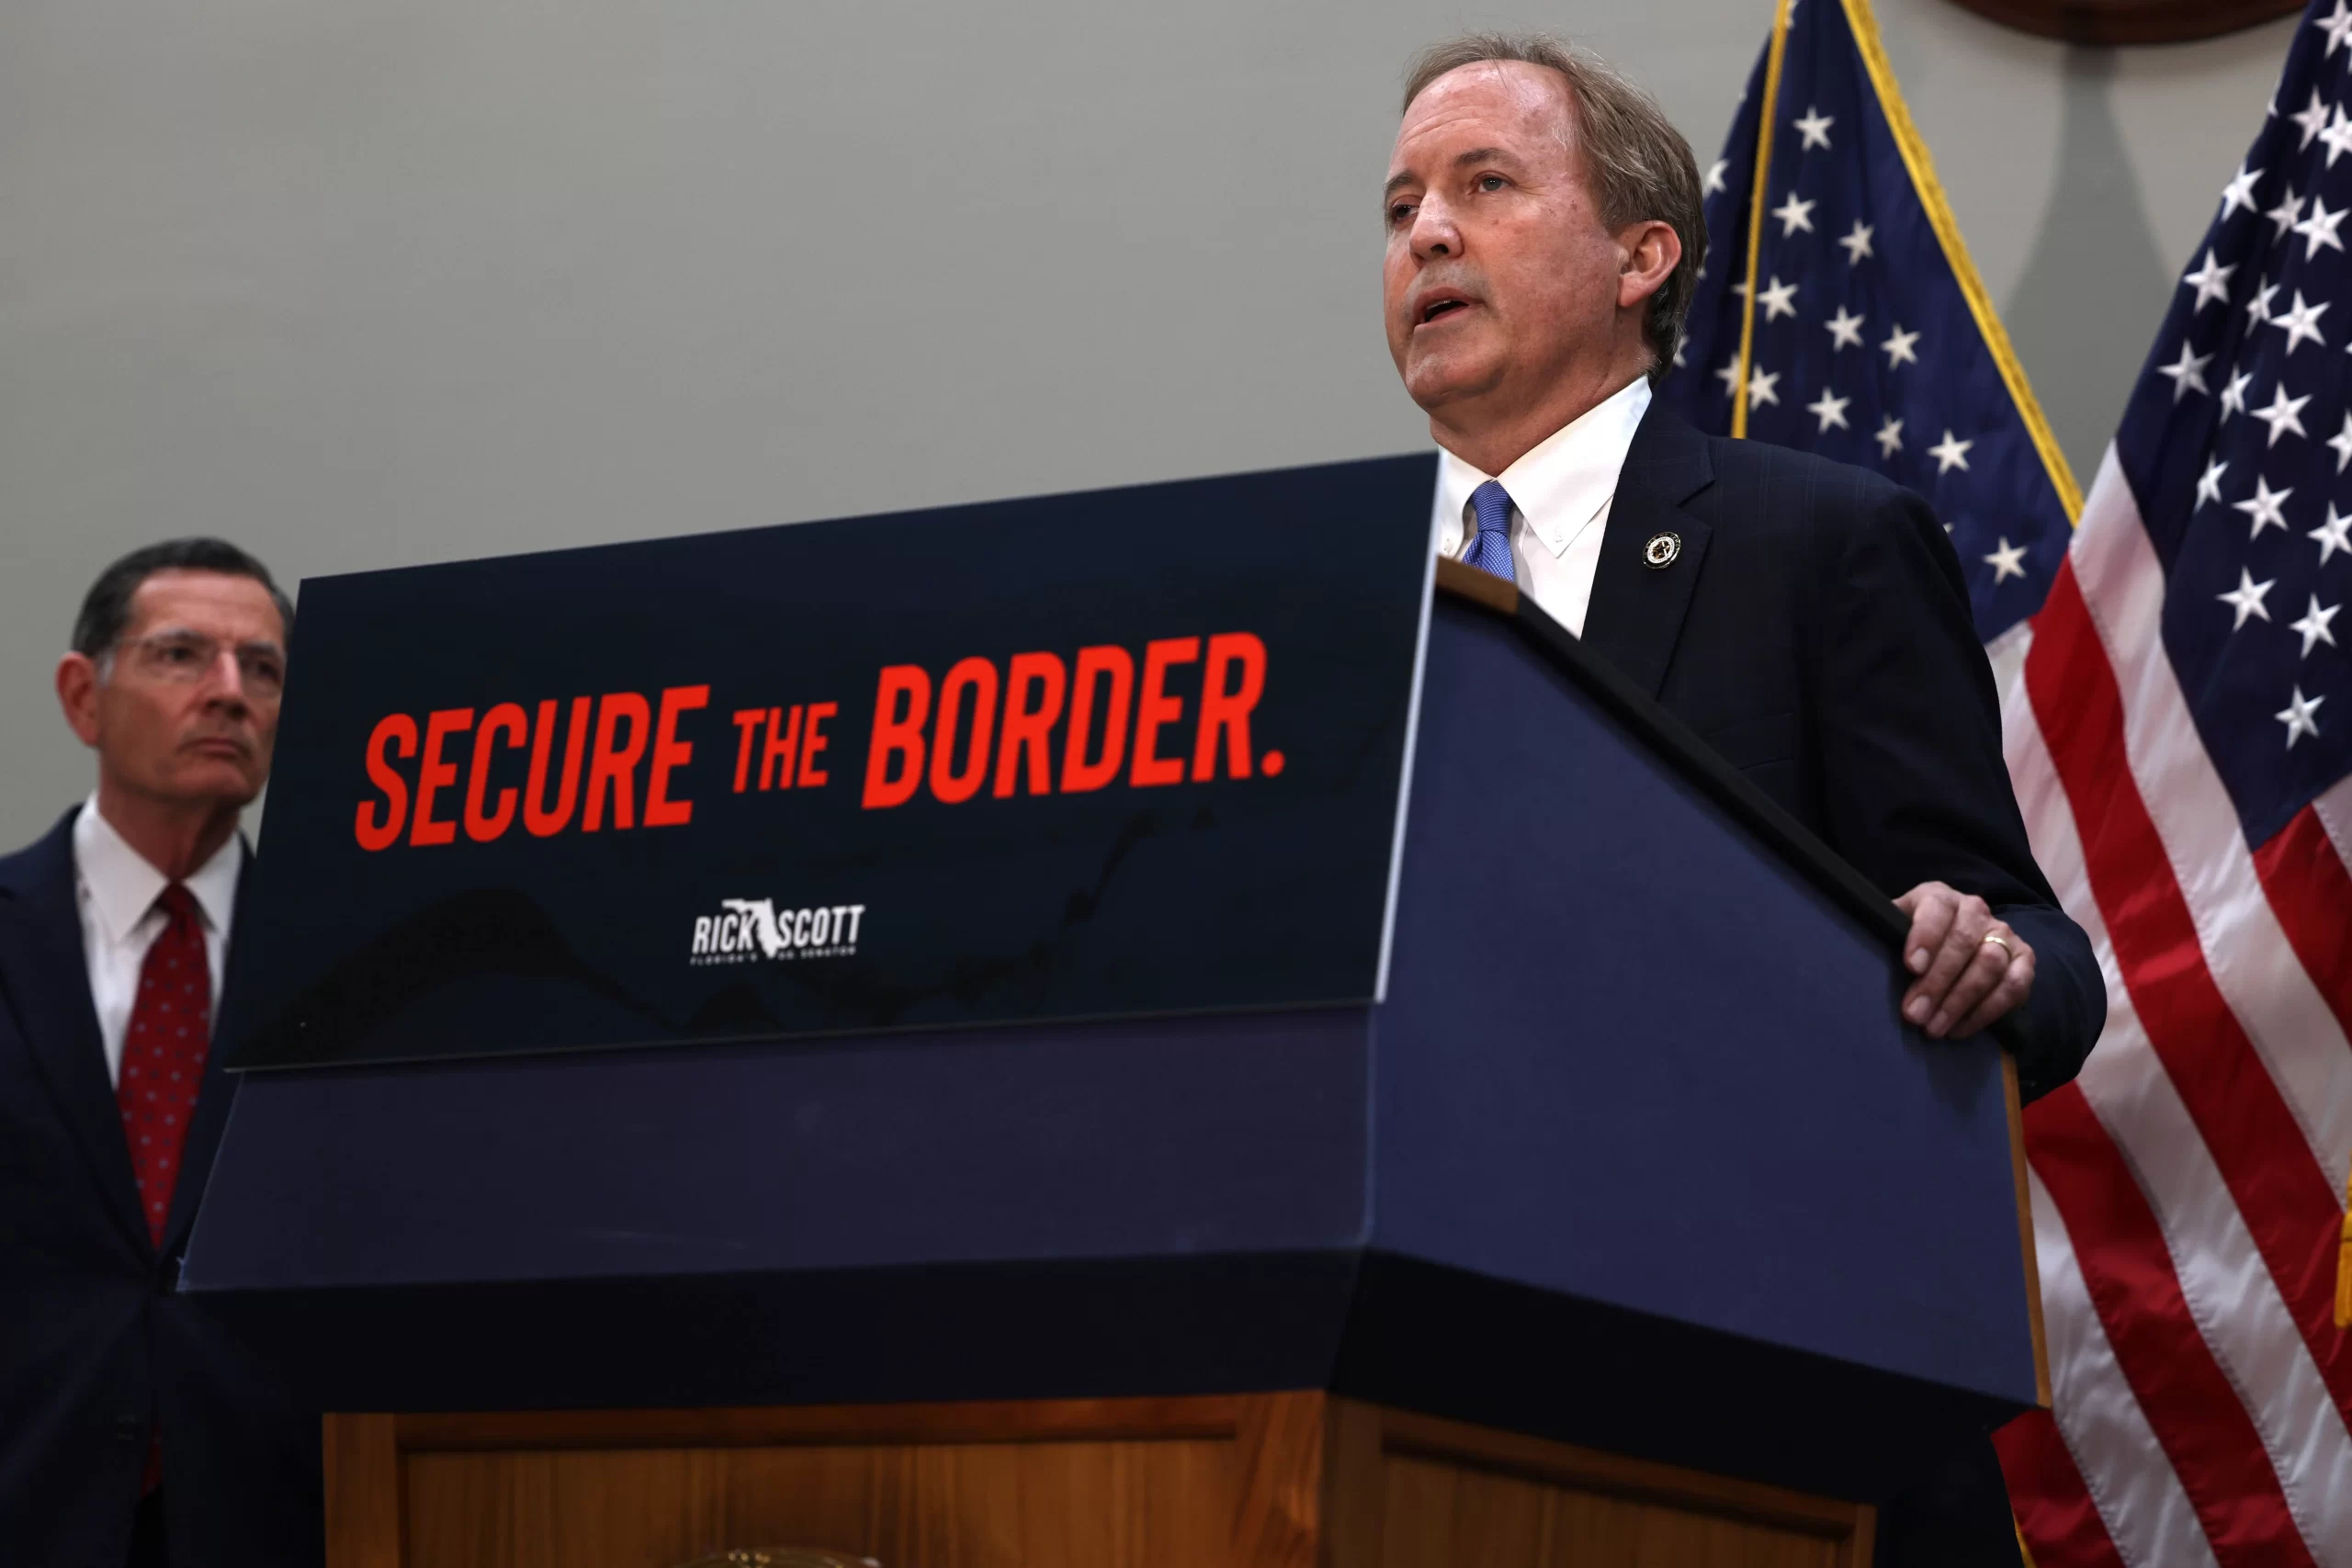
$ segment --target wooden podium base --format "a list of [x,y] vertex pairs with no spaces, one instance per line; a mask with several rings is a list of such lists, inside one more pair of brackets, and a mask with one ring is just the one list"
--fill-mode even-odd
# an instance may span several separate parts
[[1306,1392],[1209,1397],[745,1409],[326,1416],[328,1568],[662,1568],[733,1548],[813,1546],[876,1559],[887,1568],[1869,1568],[1874,1519],[1869,1508]]

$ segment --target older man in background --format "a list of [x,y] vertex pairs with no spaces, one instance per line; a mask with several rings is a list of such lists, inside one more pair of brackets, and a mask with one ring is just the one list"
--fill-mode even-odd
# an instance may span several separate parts
[[67,724],[96,755],[96,791],[37,842],[0,861],[0,1562],[53,1568],[317,1562],[322,1554],[317,1422],[223,1326],[175,1291],[178,1268],[235,1086],[210,1048],[248,854],[236,826],[267,779],[283,683],[290,606],[258,560],[222,540],[178,539],[137,551],[105,570],[89,592],[54,679]]
[[[1931,1037],[1968,1037],[2004,1019],[2028,1098],[2072,1078],[2104,1024],[2104,987],[2086,937],[2060,908],[2031,853],[2004,765],[1996,698],[1951,546],[1924,500],[1867,471],[1781,448],[1703,435],[1650,400],[1650,387],[1670,368],[1706,243],[1696,160],[1654,101],[1596,56],[1555,39],[1477,35],[1438,46],[1411,71],[1385,188],[1385,329],[1396,365],[1442,451],[1437,508],[1442,549],[1516,583],[1543,609],[1671,709],[1758,786],[1878,885],[1911,918],[1903,1015]],[[1880,1556],[1906,1563],[2018,1563],[1997,1461],[1981,1442],[1888,1512]]]

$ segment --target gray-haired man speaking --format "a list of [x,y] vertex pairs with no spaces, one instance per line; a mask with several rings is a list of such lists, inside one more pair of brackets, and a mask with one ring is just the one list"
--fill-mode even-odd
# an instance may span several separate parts
[[[2006,1018],[2026,1095],[2046,1092],[2074,1077],[2104,1023],[2105,989],[2086,937],[2060,908],[2031,854],[2002,758],[1998,706],[1951,547],[1924,501],[1864,470],[1762,444],[1706,437],[1650,400],[1651,384],[1669,367],[1706,243],[1697,169],[1688,145],[1646,95],[1590,53],[1544,38],[1472,36],[1430,50],[1412,70],[1384,193],[1385,333],[1398,370],[1442,449],[1438,505],[1442,548],[1504,578],[1673,711],[1757,785],[1871,878],[1911,917],[1904,1016],[1931,1037],[1967,1036]],[[1888,1515],[1881,1555],[1908,1563],[2018,1562],[1996,1463],[1982,1443]]]

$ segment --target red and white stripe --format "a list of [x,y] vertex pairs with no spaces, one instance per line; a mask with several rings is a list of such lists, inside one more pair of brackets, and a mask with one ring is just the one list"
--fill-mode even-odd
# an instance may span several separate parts
[[2342,1192],[2352,1132],[2352,784],[2336,787],[2267,844],[2252,850],[2201,742],[2158,633],[2165,581],[2133,498],[2111,450],[2094,482],[2072,548],[2041,613],[1990,649],[2002,682],[2007,760],[2037,856],[2065,907],[2089,934],[2109,984],[2109,1023],[2078,1080],[2028,1110],[2027,1147],[2054,1393],[2052,1412],[2015,1422],[1997,1437],[2021,1532],[2041,1567],[2272,1564],[2352,1567],[2352,1350],[2332,1320]]

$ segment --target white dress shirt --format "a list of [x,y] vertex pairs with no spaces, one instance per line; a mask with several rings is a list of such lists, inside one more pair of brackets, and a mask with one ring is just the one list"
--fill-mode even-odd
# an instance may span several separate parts
[[1459,559],[1476,541],[1476,524],[1469,504],[1473,491],[1490,478],[1498,479],[1513,503],[1510,536],[1515,581],[1547,614],[1571,632],[1581,637],[1612,497],[1636,430],[1652,401],[1649,381],[1643,376],[1545,439],[1497,476],[1486,475],[1452,453],[1442,449],[1435,504],[1441,552]]
[[[168,917],[154,905],[170,880],[130,846],[101,815],[94,795],[78,815],[72,833],[78,906],[91,995],[97,1017],[110,1083],[119,1081],[124,1043],[146,953],[164,930]],[[242,866],[242,845],[234,835],[185,882],[198,908],[206,942],[213,1004],[217,1008],[223,981],[231,918]]]

